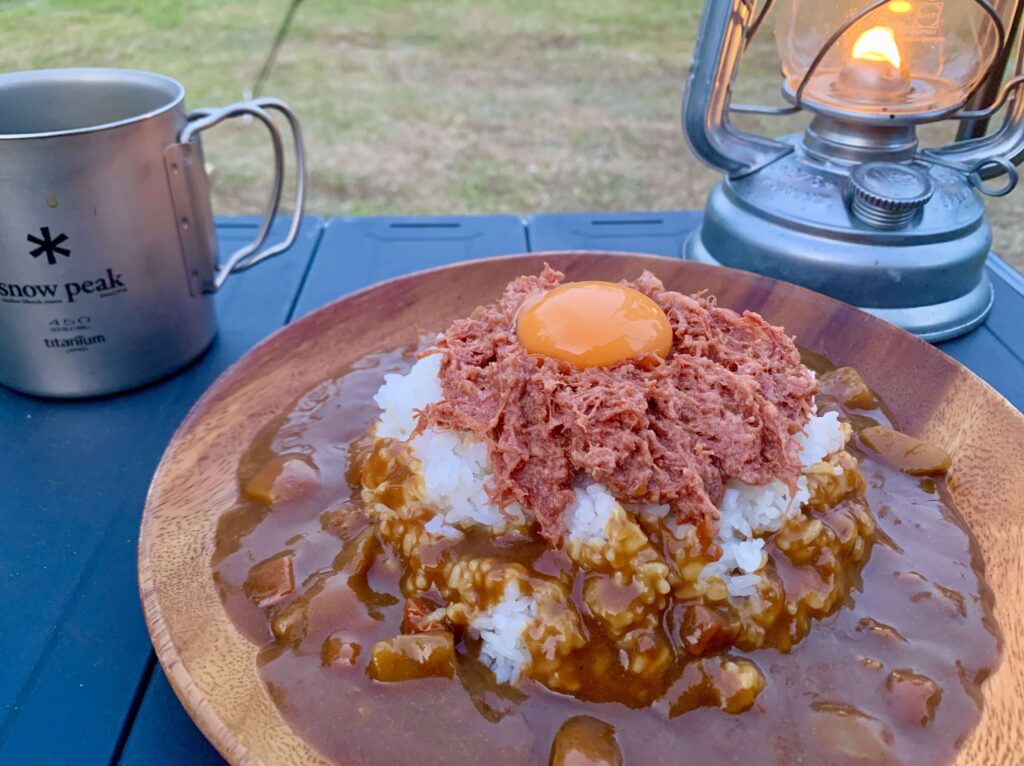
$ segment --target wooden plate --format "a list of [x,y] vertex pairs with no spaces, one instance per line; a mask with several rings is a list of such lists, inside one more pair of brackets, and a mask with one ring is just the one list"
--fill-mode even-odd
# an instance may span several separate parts
[[1005,640],[1002,663],[985,688],[985,714],[956,761],[959,766],[1019,763],[1024,742],[1024,618],[1018,610],[1024,596],[1024,417],[982,380],[939,351],[907,333],[848,306],[801,288],[744,272],[651,256],[581,252],[516,256],[471,262],[411,275],[373,286],[329,305],[270,337],[224,373],[197,403],[174,436],[153,479],[142,522],[138,562],[141,595],[148,627],[161,663],[177,695],[205,735],[231,763],[304,764],[325,762],[285,724],[264,692],[256,672],[256,647],[239,633],[222,607],[210,571],[217,518],[237,499],[236,470],[240,456],[262,426],[298,396],[366,353],[413,342],[422,331],[438,331],[479,304],[496,298],[509,280],[524,273],[537,273],[546,260],[575,279],[631,279],[646,267],[672,288],[686,293],[708,288],[725,307],[754,310],[796,335],[799,344],[840,364],[854,365],[889,404],[901,429],[943,446],[954,456],[950,479],[957,501],[982,546]]

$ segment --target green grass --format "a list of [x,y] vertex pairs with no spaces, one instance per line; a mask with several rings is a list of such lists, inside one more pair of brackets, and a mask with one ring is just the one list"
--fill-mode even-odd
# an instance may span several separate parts
[[[691,0],[304,0],[265,92],[288,100],[303,121],[310,158],[310,212],[322,214],[423,214],[608,209],[699,208],[717,175],[689,155],[678,126],[680,93],[692,50],[701,2]],[[288,4],[287,0],[135,0],[0,0],[0,70],[76,65],[119,66],[161,71],[184,82],[192,108],[237,101],[250,89]],[[237,123],[216,128],[205,139],[218,213],[255,213],[261,208],[268,183],[269,153],[260,125]],[[777,92],[777,60],[768,34],[753,45],[738,86],[738,98],[761,101]],[[1024,234],[1014,225],[1021,212],[1022,192],[990,205],[999,248],[1024,267]],[[769,134],[792,131],[800,121],[744,123]]]

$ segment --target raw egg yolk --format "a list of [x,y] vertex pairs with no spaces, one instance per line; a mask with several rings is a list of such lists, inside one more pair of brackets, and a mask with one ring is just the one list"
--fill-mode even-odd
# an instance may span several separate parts
[[520,341],[529,353],[547,356],[583,368],[609,365],[648,354],[654,354],[664,359],[671,349],[673,332],[666,314],[652,299],[632,288],[613,283],[597,281],[584,281],[565,284],[551,290],[536,300],[525,304],[518,317],[517,332]]

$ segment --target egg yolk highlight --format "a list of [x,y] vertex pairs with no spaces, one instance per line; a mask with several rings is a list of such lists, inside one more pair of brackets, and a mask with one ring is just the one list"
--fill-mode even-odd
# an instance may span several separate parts
[[535,301],[524,304],[517,321],[517,336],[528,352],[546,356],[583,368],[609,365],[648,354],[654,354],[664,359],[671,350],[673,332],[666,314],[652,299],[632,288],[608,282],[584,281],[565,284],[551,290]]

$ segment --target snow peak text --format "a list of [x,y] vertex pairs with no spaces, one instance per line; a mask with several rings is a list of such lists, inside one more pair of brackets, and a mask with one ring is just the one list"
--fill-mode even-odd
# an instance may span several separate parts
[[77,298],[83,295],[95,294],[104,296],[127,290],[121,273],[116,274],[108,267],[105,274],[95,279],[79,281],[71,281],[63,283],[33,284],[20,284],[0,282],[0,298],[56,298],[58,293],[62,293],[68,303],[74,303]]

